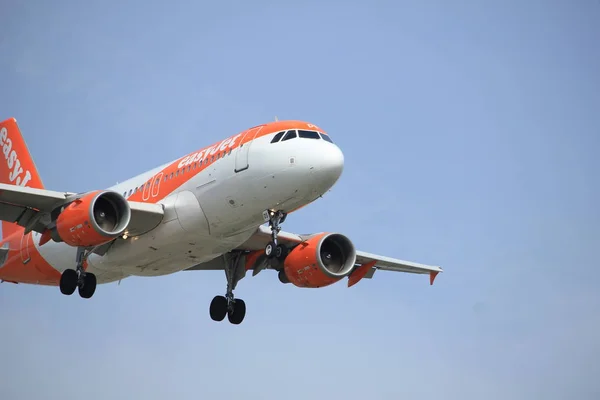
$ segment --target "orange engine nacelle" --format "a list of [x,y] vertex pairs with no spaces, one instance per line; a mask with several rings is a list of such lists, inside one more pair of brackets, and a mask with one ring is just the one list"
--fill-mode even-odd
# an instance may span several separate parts
[[280,273],[280,280],[285,283],[291,283],[298,287],[317,288],[330,285],[349,275],[354,268],[356,261],[356,253],[353,243],[345,236],[335,233],[323,233],[314,236],[294,248],[285,259],[283,269]]
[[64,207],[56,219],[55,227],[51,232],[52,238],[56,241],[61,241],[73,246],[80,246],[87,247],[101,245],[110,241],[123,233],[129,224],[131,217],[131,210],[126,199],[118,193],[110,191],[96,191],[85,195]]

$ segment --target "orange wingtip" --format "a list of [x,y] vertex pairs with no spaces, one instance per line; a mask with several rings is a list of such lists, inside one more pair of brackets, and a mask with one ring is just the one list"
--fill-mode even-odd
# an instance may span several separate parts
[[430,274],[430,285],[433,285],[434,281],[436,277],[439,273],[439,271],[431,271]]

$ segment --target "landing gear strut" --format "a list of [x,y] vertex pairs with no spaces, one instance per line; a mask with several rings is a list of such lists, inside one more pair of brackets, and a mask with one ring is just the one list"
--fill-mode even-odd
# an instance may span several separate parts
[[238,282],[244,277],[246,272],[245,265],[241,262],[242,256],[241,252],[229,253],[223,255],[225,263],[225,270],[227,281],[227,288],[225,296],[215,296],[211,302],[209,311],[211,318],[215,321],[222,321],[227,316],[230,323],[237,325],[243,321],[246,313],[246,306],[244,300],[235,298],[233,292]]
[[95,292],[97,281],[96,277],[93,273],[85,272],[84,267],[85,262],[90,253],[83,247],[77,247],[76,265],[76,269],[67,269],[62,273],[59,286],[60,286],[60,291],[65,295],[72,295],[77,288],[80,296],[81,297],[87,299],[91,298]]
[[269,225],[271,229],[271,241],[266,245],[265,250],[265,254],[269,259],[276,258],[281,261],[283,261],[287,255],[288,250],[285,246],[278,244],[277,240],[277,236],[281,229],[280,225],[285,221],[287,214],[280,210],[278,211],[265,211],[265,219],[268,219]]
[[[209,311],[211,318],[215,321],[223,321],[227,315],[229,322],[236,325],[242,322],[246,313],[246,306],[244,300],[235,298],[233,292],[237,284],[246,274],[246,269],[242,252],[231,252],[223,255],[225,266],[224,268],[227,280],[227,288],[225,296],[218,295],[213,298],[210,305]],[[276,259],[283,262],[289,251],[285,246],[277,243],[277,236],[281,229],[280,225],[283,223],[287,215],[284,211],[272,211],[268,210],[263,213],[264,220],[268,222],[271,229],[271,241],[265,246],[265,254],[268,259]]]

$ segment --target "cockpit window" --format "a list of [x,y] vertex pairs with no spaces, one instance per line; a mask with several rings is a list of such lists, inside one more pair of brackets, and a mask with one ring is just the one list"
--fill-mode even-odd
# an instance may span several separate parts
[[286,134],[281,141],[284,141],[289,140],[295,138],[296,138],[296,130],[288,130]]
[[320,140],[321,138],[327,142],[334,143],[328,135],[315,131],[303,130],[288,130],[286,131],[278,132],[271,141],[271,143],[275,143],[284,141],[292,139],[297,137],[304,138]]
[[319,133],[315,131],[299,130],[298,133],[300,138],[319,139],[320,139]]
[[282,132],[277,133],[272,140],[271,143],[274,143],[279,141],[286,131],[282,131]]
[[320,133],[320,134],[323,139],[323,140],[327,141],[331,143],[333,143],[332,139],[327,135],[322,133]]

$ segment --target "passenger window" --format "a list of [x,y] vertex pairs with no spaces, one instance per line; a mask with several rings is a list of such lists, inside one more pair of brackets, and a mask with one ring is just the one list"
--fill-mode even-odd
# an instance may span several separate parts
[[133,195],[132,194],[132,190],[130,188],[129,192],[129,196]]
[[332,139],[327,135],[322,133],[320,134],[323,139],[323,140],[327,141],[331,143],[333,143]]
[[284,141],[289,140],[295,138],[296,138],[296,131],[294,130],[288,130],[286,134],[281,141]]
[[170,179],[173,179],[174,175],[173,171],[170,175]]
[[127,197],[127,193],[126,191],[123,193],[123,197]]
[[313,131],[299,130],[298,133],[299,137],[301,138],[318,139],[316,140],[320,139],[319,133],[315,131]]
[[277,133],[274,137],[271,142],[272,143],[278,142],[284,134],[286,132],[284,131]]

